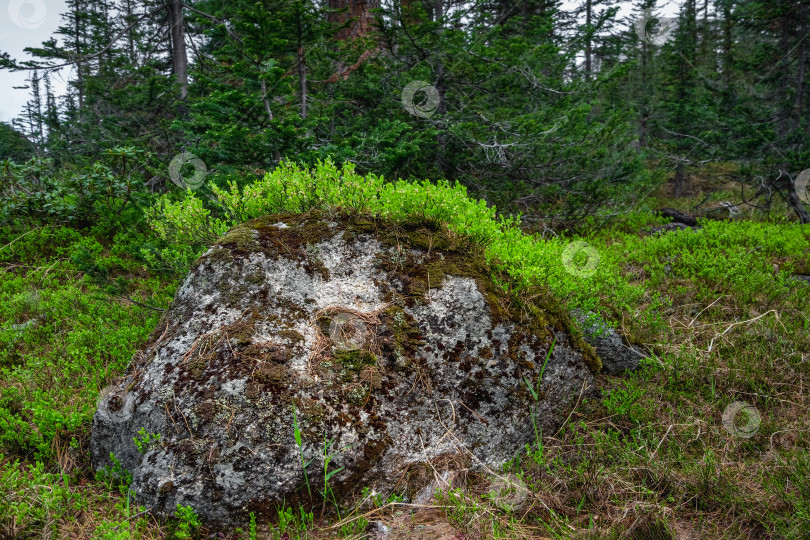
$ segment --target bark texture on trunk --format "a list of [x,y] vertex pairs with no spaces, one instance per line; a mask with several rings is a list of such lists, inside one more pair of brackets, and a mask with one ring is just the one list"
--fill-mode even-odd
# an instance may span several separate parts
[[[435,87],[439,95],[439,102],[435,113],[442,115],[446,112],[445,95],[447,88],[446,72],[444,64],[441,59],[437,59],[434,67],[436,80]],[[437,135],[437,149],[435,159],[436,168],[446,174],[446,163],[447,137],[444,131],[440,129]],[[433,5],[433,18],[434,22],[441,22],[444,15],[444,7],[443,0],[434,0]],[[443,31],[441,24],[437,25],[436,34],[441,35]]]
[[678,198],[682,196],[686,183],[685,166],[683,161],[679,160],[676,166],[675,174],[673,183],[674,185],[674,197]]
[[184,20],[182,10],[182,0],[170,0],[168,4],[173,66],[177,81],[179,85],[179,91],[178,98],[181,103],[181,112],[185,113],[185,102],[188,96],[188,61],[184,35]]
[[800,129],[802,121],[803,105],[803,95],[805,91],[806,63],[807,40],[805,37],[807,30],[808,7],[804,5],[800,8],[799,15],[799,38],[801,41],[799,46],[797,62],[798,66],[794,108],[795,112],[795,128]]
[[298,68],[300,91],[299,90],[300,110],[300,114],[301,118],[307,118],[307,71],[306,60],[303,46],[299,44],[298,51]]
[[331,10],[326,17],[328,21],[342,26],[335,36],[340,41],[352,40],[366,36],[372,31],[374,20],[374,15],[370,10],[379,7],[379,0],[327,0],[327,6]]
[[[590,81],[592,70],[592,38],[589,34],[586,39],[585,56],[585,79]],[[592,0],[586,0],[585,11],[586,9],[586,25],[588,28],[588,32],[590,32],[590,28],[592,23]]]

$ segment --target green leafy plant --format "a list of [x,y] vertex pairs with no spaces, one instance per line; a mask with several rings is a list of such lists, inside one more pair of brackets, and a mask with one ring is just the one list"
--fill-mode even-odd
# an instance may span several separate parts
[[649,416],[647,406],[644,399],[646,392],[642,387],[630,383],[625,387],[616,388],[611,390],[607,397],[602,400],[605,407],[610,414],[626,418],[635,423],[641,423]]
[[323,501],[321,513],[321,517],[325,513],[327,497],[331,496],[336,509],[339,509],[333,493],[329,483],[330,478],[341,471],[345,467],[340,467],[330,471],[329,466],[334,456],[334,452],[330,452],[334,441],[334,439],[328,441],[324,440],[323,456],[324,462],[324,478]]
[[537,451],[535,455],[535,460],[542,460],[543,450],[542,433],[542,429],[537,427],[536,406],[540,399],[542,378],[547,364],[553,351],[556,341],[556,336],[552,341],[547,353],[536,383],[536,388],[524,375],[524,381],[535,403],[535,408],[531,411],[531,416],[535,435]]
[[249,534],[248,536],[249,540],[256,540],[257,536],[257,530],[256,517],[254,512],[251,512],[250,515]]
[[130,472],[125,469],[118,458],[111,451],[110,456],[111,464],[100,468],[96,473],[96,479],[106,484],[108,489],[112,489],[113,486],[118,485],[123,493],[128,493],[130,484],[132,483],[132,476]]
[[307,474],[307,468],[315,458],[305,461],[303,451],[303,444],[302,433],[298,423],[296,410],[293,404],[293,416],[294,438],[299,451],[300,460],[308,493],[310,497],[312,496]]
[[201,524],[197,515],[191,506],[185,506],[178,504],[174,515],[177,520],[174,532],[174,538],[181,540],[187,540],[193,537],[193,533],[199,528]]
[[303,507],[299,506],[299,512],[297,516],[294,512],[292,508],[282,506],[277,511],[279,523],[277,531],[275,535],[276,540],[280,540],[285,533],[291,540],[298,540],[306,537],[307,531],[312,525],[314,521],[314,513],[305,511]]
[[141,453],[147,452],[151,447],[160,443],[161,439],[161,434],[149,433],[148,434],[143,426],[138,432],[137,436],[133,438],[137,449]]

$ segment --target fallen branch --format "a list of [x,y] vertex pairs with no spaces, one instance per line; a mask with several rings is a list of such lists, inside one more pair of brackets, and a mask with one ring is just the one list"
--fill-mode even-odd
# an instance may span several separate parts
[[[776,310],[769,310],[769,311],[757,317],[744,321],[737,322],[733,323],[722,333],[717,335],[711,340],[707,353],[710,353],[713,347],[713,344],[716,339],[723,336],[730,331],[733,327],[737,325],[746,323],[753,322],[767,315],[772,312],[776,313]],[[778,319],[778,312],[777,317]]]

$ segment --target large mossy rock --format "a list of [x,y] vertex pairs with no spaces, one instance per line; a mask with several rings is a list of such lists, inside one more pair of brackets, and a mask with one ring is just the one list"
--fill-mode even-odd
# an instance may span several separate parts
[[[589,348],[571,334],[569,315],[549,304],[528,303],[506,296],[493,283],[480,249],[440,226],[418,222],[395,225],[385,220],[316,213],[266,216],[234,228],[196,263],[154,333],[121,379],[102,393],[93,423],[91,451],[96,468],[108,465],[111,451],[133,477],[132,487],[142,503],[159,514],[171,514],[178,504],[191,505],[208,523],[226,525],[242,522],[250,511],[266,517],[277,504],[320,504],[324,473],[324,448],[333,455],[328,470],[343,469],[329,479],[337,500],[347,502],[364,487],[411,496],[433,477],[426,472],[455,463],[496,465],[512,458],[535,438],[532,415],[544,434],[555,433],[599,365]],[[160,434],[160,441],[136,447],[138,433]],[[311,499],[305,483],[301,450],[312,492]],[[302,449],[296,444],[295,425],[301,429]],[[553,341],[553,353],[543,367]]]

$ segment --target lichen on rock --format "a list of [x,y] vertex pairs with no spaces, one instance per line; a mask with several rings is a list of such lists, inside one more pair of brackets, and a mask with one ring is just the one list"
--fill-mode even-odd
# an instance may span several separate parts
[[[190,505],[210,524],[231,525],[243,522],[249,512],[269,516],[277,503],[317,504],[307,495],[300,454],[302,450],[311,485],[323,485],[324,445],[331,440],[331,469],[343,468],[329,480],[338,499],[348,501],[364,487],[412,496],[422,488],[424,464],[456,456],[474,465],[497,465],[510,459],[535,437],[532,416],[545,434],[555,431],[599,366],[590,351],[572,331],[569,316],[555,306],[523,302],[503,294],[494,283],[481,248],[438,224],[417,220],[396,224],[372,217],[311,213],[265,216],[236,227],[199,259],[177,293],[175,301],[123,377],[103,393],[93,424],[91,451],[96,468],[108,464],[111,451],[133,475],[132,487],[143,504],[160,514],[171,514],[178,504]],[[141,455],[133,441],[140,429],[161,435],[160,442]],[[525,381],[536,382],[542,371],[540,399],[536,402]],[[302,449],[295,443],[294,422],[301,428]],[[545,368],[544,361],[553,341],[553,351]]]

